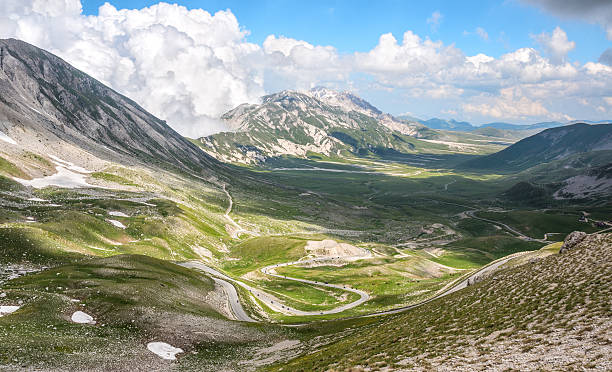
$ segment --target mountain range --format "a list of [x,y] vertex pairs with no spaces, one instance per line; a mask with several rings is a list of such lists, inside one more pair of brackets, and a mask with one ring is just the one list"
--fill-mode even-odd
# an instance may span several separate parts
[[409,116],[398,116],[398,119],[413,122],[417,122],[422,124],[429,128],[434,129],[469,132],[486,133],[485,129],[489,128],[510,131],[529,131],[540,130],[579,123],[598,124],[612,123],[612,120],[591,121],[589,120],[575,120],[567,122],[552,121],[548,122],[540,122],[533,124],[514,124],[503,122],[493,122],[477,126],[465,121],[457,121],[453,119],[446,119],[434,118],[426,120],[422,120]]
[[503,150],[493,154],[468,161],[465,165],[472,168],[501,170],[506,171],[517,171],[524,170],[537,165],[557,160],[561,160],[575,154],[612,150],[612,124],[606,124],[592,125],[582,123],[547,129],[537,134],[519,141]]

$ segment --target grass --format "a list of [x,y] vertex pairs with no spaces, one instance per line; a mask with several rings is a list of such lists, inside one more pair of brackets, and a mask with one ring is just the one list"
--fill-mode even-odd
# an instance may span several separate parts
[[302,311],[318,311],[329,310],[348,303],[355,301],[359,299],[359,295],[338,289],[326,287],[321,287],[293,281],[278,279],[271,279],[273,280],[257,281],[256,283],[258,287],[272,294],[278,298],[286,305]]
[[588,232],[594,232],[598,229],[589,224],[577,221],[580,215],[578,211],[571,213],[565,210],[549,210],[543,211],[535,210],[515,210],[517,211],[499,212],[478,212],[477,216],[493,220],[502,222],[522,232],[526,235],[535,238],[542,239],[545,233],[549,233],[553,232],[563,234],[559,236],[554,237],[562,239],[564,235],[577,230]]
[[[261,369],[267,371],[347,370],[358,367],[379,370],[385,365],[399,368],[409,362],[416,367],[435,369],[443,365],[447,368],[474,367],[475,361],[465,355],[477,351],[489,366],[503,366],[501,359],[511,360],[507,366],[521,369],[521,359],[508,359],[508,356],[536,352],[525,358],[531,363],[543,356],[542,351],[548,347],[541,340],[552,336],[561,338],[563,347],[557,352],[579,361],[588,360],[598,365],[597,358],[581,353],[577,356],[571,352],[572,348],[586,345],[600,351],[609,344],[601,333],[612,315],[609,308],[609,299],[612,287],[609,262],[612,251],[609,234],[607,243],[592,241],[592,246],[584,246],[564,255],[553,255],[522,265],[499,272],[494,277],[425,305],[403,313],[375,318],[320,323],[300,329],[303,334],[324,336],[342,329],[351,329],[348,334],[308,352],[293,360]],[[554,365],[562,370],[565,362],[557,360]],[[500,338],[504,340],[504,348],[495,348]],[[579,344],[571,339],[581,333]]]
[[91,174],[93,178],[115,183],[122,185],[129,186],[136,186],[138,185],[134,183],[126,178],[123,177],[115,174],[103,172],[95,172]]
[[440,268],[416,255],[409,258],[383,258],[372,260],[362,260],[339,267],[331,266],[323,266],[312,268],[304,268],[296,266],[281,267],[276,269],[279,274],[297,278],[320,281],[342,285],[347,285],[367,292],[372,296],[371,300],[360,306],[351,310],[346,314],[357,314],[392,308],[417,302],[432,295],[448,281],[457,275]]
[[[274,336],[278,331],[270,327],[242,325],[226,321],[210,299],[215,284],[208,276],[165,261],[138,255],[121,255],[108,258],[86,259],[9,281],[1,290],[8,295],[2,299],[2,303],[22,301],[23,305],[16,313],[0,318],[0,364],[4,366],[37,366],[43,369],[63,369],[70,366],[80,369],[110,368],[118,363],[129,369],[138,368],[159,369],[162,361],[144,347],[149,340],[162,340],[190,351],[212,341],[210,333],[222,334],[215,341],[216,346],[257,343]],[[68,320],[75,310],[81,310],[93,316],[97,322],[96,326],[75,324]]]
[[486,264],[492,261],[510,254],[525,251],[538,249],[542,247],[542,243],[536,242],[527,242],[520,239],[504,235],[491,235],[493,236],[475,237],[460,239],[443,247],[445,253],[439,257],[428,257],[433,261],[452,267],[468,269],[469,268],[475,268]]
[[238,276],[245,274],[249,272],[272,264],[286,262],[299,259],[305,255],[304,247],[307,241],[305,239],[290,237],[255,237],[235,245],[230,248],[231,255],[235,257],[239,257],[239,261],[230,261],[225,263],[224,268],[226,271]]
[[82,258],[81,254],[67,251],[66,247],[53,240],[47,232],[34,227],[24,227],[0,227],[0,262],[4,264],[15,263],[24,263],[26,262],[41,265],[51,265],[69,262],[76,259]]
[[6,175],[15,177],[20,178],[29,178],[24,172],[12,163],[2,157],[0,157],[0,173],[2,173]]

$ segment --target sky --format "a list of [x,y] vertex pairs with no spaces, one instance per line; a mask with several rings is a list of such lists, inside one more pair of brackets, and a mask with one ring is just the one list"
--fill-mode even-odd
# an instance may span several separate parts
[[4,0],[0,4],[0,38],[17,37],[58,55],[70,63],[136,101],[186,136],[194,137],[225,130],[220,115],[241,103],[257,103],[261,96],[285,89],[306,90],[317,85],[350,91],[364,98],[382,110],[396,115],[406,114],[425,119],[436,117],[469,121],[475,124],[491,122],[533,123],[538,121],[607,120],[612,118],[612,0],[525,0],[477,1],[337,0],[300,2],[283,0],[242,1],[188,0],[166,3],[144,0]]

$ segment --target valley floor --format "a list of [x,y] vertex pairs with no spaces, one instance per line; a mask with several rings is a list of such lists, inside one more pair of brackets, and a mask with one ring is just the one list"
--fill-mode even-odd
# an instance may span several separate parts
[[[0,232],[1,256],[5,274],[0,275],[0,305],[18,307],[0,317],[0,327],[7,337],[1,346],[5,370],[28,365],[38,369],[139,370],[253,370],[295,359],[301,364],[311,348],[322,350],[374,322],[385,324],[387,317],[400,316],[458,297],[512,262],[523,262],[553,254],[555,249],[544,248],[573,230],[598,231],[597,226],[577,220],[585,207],[541,208],[518,206],[493,198],[509,186],[509,181],[494,175],[470,174],[439,168],[439,158],[421,156],[407,162],[364,159],[337,161],[286,160],[269,168],[236,169],[243,177],[207,183],[170,174],[154,177],[145,169],[130,169],[114,166],[81,174],[95,187],[31,189],[9,182],[2,192],[3,211]],[[146,347],[152,342],[164,342],[179,351],[176,361],[162,359]],[[69,318],[78,309],[93,317],[95,324],[74,324]],[[610,206],[587,206],[594,222],[605,216]],[[424,362],[408,358],[405,366]]]

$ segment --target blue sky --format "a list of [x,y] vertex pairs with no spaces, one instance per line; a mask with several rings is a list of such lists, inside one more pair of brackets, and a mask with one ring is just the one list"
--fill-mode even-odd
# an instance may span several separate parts
[[612,0],[514,0],[454,1],[348,0],[313,1],[265,0],[256,1],[184,0],[168,3],[151,0],[26,0],[1,0],[0,5],[0,37],[15,37],[57,54],[73,65],[136,101],[184,135],[195,137],[225,130],[222,114],[243,103],[258,103],[263,95],[286,89],[305,91],[315,86],[351,91],[391,114],[409,114],[422,119],[436,117],[469,121],[475,124],[494,122],[532,123],[541,121],[612,120]]
[[[200,8],[214,13],[220,10],[230,9],[242,26],[250,32],[247,40],[260,44],[270,34],[281,35],[319,45],[332,45],[342,53],[368,50],[375,46],[381,34],[391,32],[399,39],[405,31],[410,30],[424,37],[442,41],[446,44],[454,44],[468,54],[484,53],[496,57],[511,50],[527,46],[536,46],[531,36],[560,26],[577,45],[569,54],[570,59],[581,61],[597,60],[603,51],[611,45],[601,26],[580,20],[561,18],[535,7],[515,0],[497,1],[488,0],[436,1],[410,1],[394,0],[366,1],[360,0],[340,1],[304,1],[270,0],[257,1],[183,0],[169,2],[183,5],[190,9]],[[83,14],[97,15],[100,4],[108,2],[117,8],[138,9],[156,4],[156,0],[82,0]],[[436,11],[442,15],[439,25],[434,27],[426,21]],[[479,26],[489,34],[489,41],[483,40],[474,32]]]

